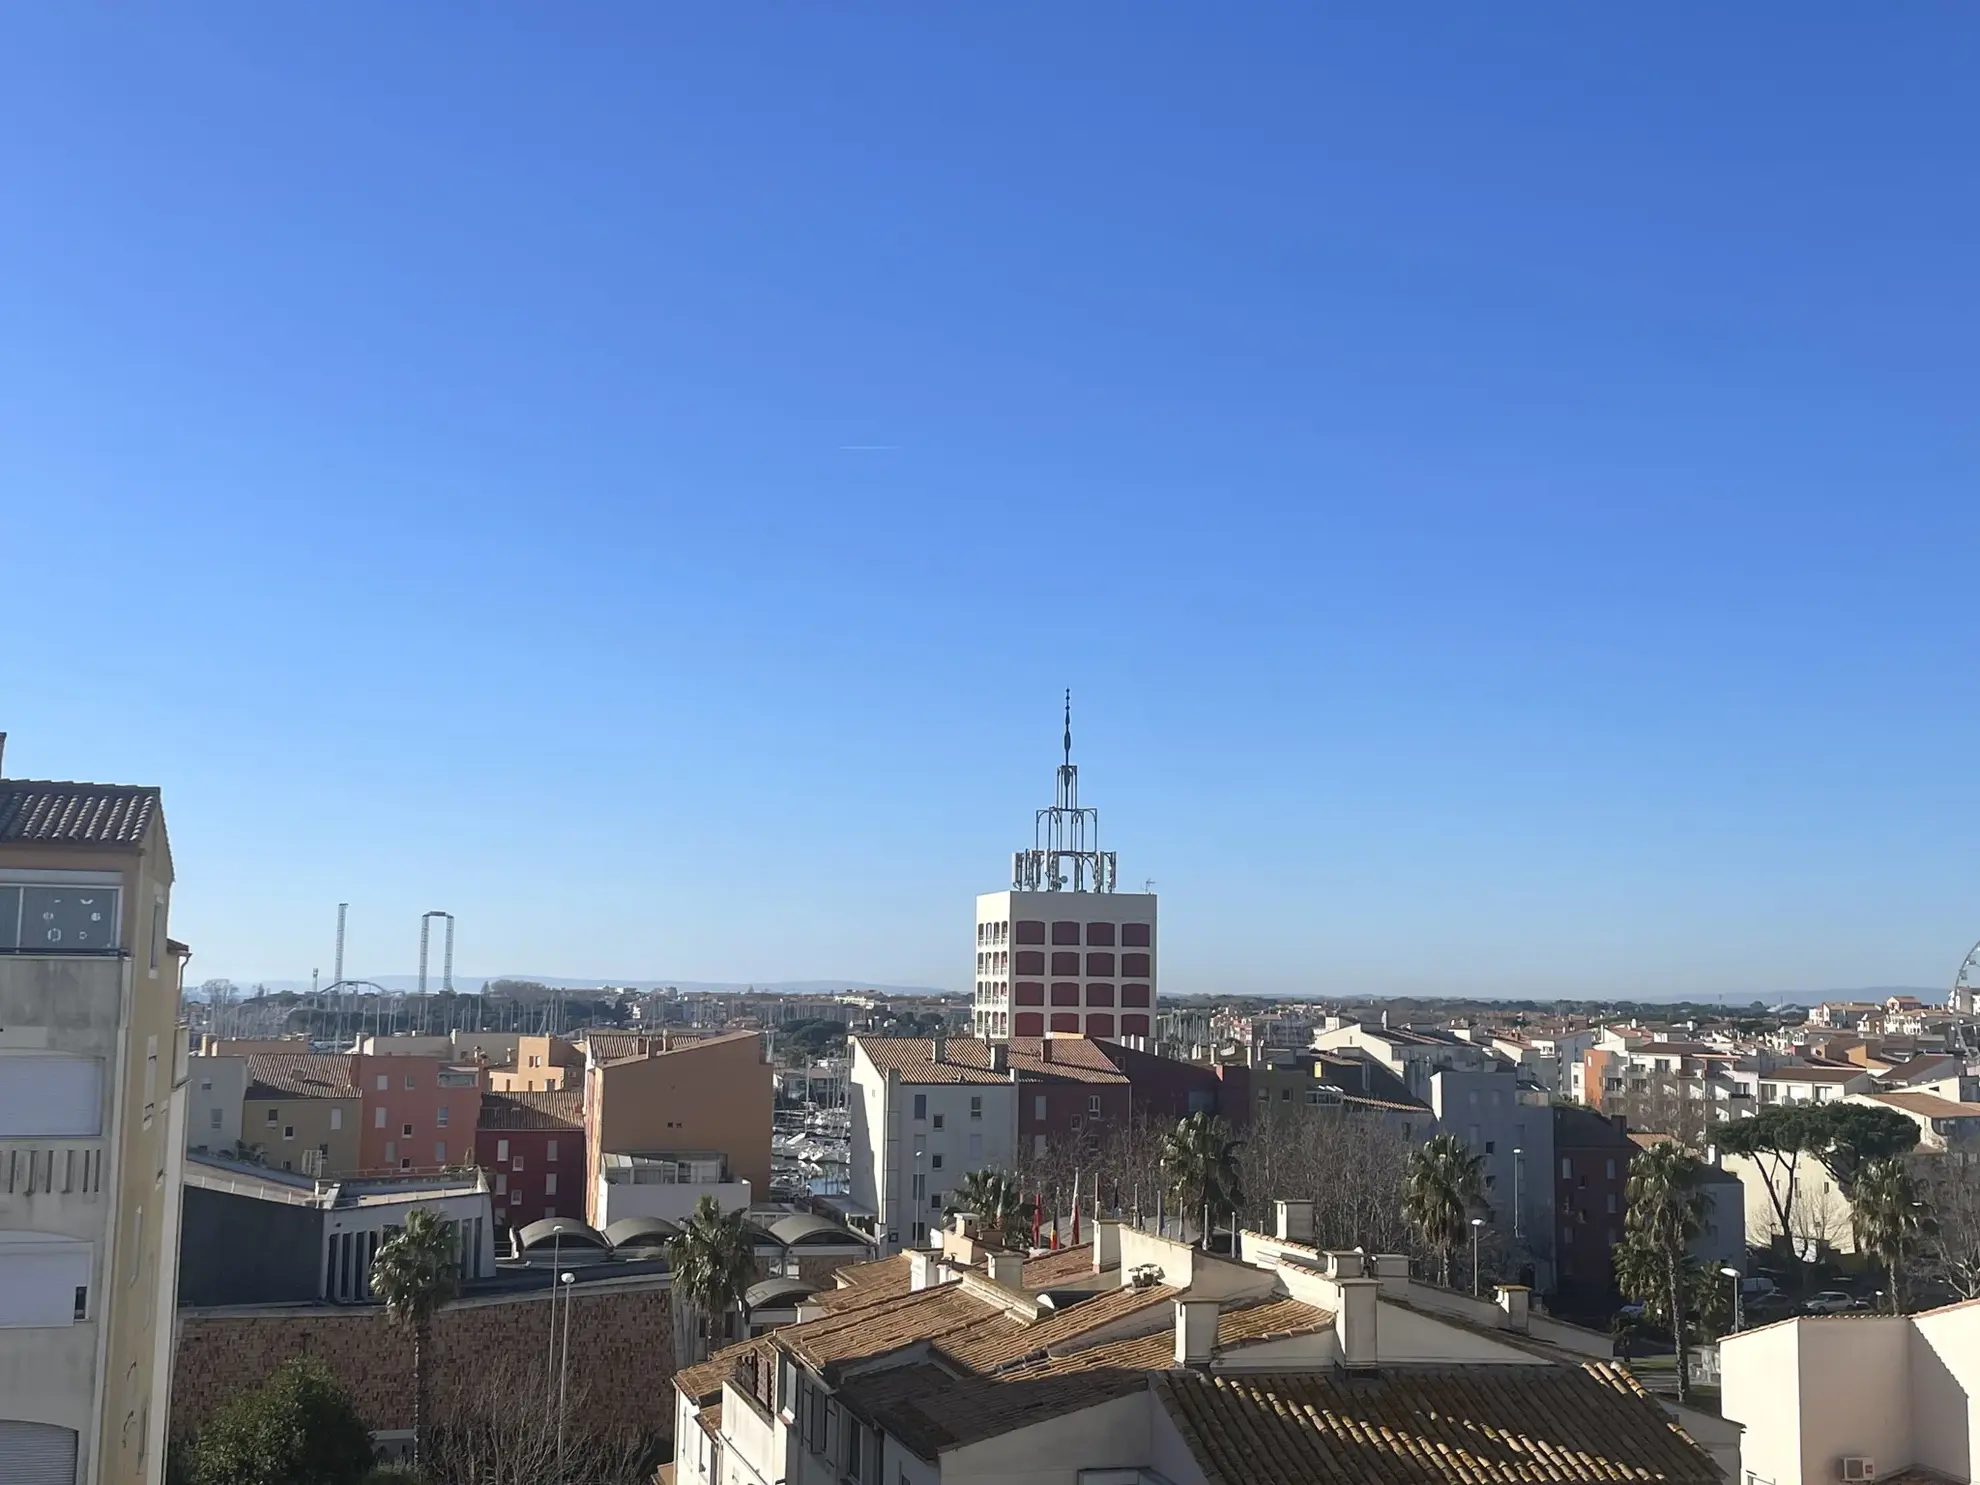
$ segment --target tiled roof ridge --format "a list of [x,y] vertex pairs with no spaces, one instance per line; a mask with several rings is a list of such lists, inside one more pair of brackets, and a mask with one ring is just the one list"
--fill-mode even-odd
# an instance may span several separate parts
[[158,786],[0,778],[0,844],[44,844],[138,846],[159,810],[161,795]]

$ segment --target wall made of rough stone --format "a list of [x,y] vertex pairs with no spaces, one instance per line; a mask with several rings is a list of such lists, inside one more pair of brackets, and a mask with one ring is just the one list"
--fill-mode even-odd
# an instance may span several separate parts
[[[228,1397],[259,1383],[288,1358],[307,1355],[325,1364],[351,1395],[373,1431],[412,1428],[411,1341],[375,1307],[315,1307],[281,1312],[187,1315],[181,1321],[170,1425],[174,1437],[192,1434]],[[576,1296],[570,1300],[568,1374],[574,1431],[671,1437],[673,1418],[673,1333],[669,1291],[659,1287]],[[465,1301],[438,1314],[427,1364],[435,1416],[441,1416],[469,1390],[492,1391],[521,1405],[544,1402],[546,1353],[552,1317],[542,1294]],[[565,1320],[561,1307],[555,1318],[560,1334]]]

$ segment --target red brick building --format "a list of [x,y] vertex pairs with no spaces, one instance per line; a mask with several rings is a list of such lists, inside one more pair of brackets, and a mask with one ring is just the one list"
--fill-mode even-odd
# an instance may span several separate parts
[[584,1217],[586,1207],[587,1154],[581,1090],[574,1088],[566,1091],[483,1093],[475,1139],[476,1162],[489,1173],[494,1216],[498,1228],[517,1228],[549,1216]]
[[1627,1134],[1622,1116],[1608,1116],[1585,1108],[1557,1105],[1553,1109],[1557,1281],[1562,1295],[1578,1303],[1607,1302],[1614,1284],[1613,1251],[1622,1238],[1629,1167],[1637,1148]]

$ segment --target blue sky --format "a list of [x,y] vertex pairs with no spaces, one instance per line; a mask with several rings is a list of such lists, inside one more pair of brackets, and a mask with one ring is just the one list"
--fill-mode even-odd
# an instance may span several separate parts
[[1077,757],[1127,881],[1158,881],[1169,991],[1749,994],[1949,979],[1980,927],[1976,729],[1976,69],[1980,22],[1959,8],[1818,6],[1213,8],[1095,5],[15,7],[0,26],[0,708],[8,772],[164,785],[196,975],[297,978],[329,962],[335,902],[351,901],[353,972],[409,972],[423,909],[457,912],[464,973],[965,984],[973,893],[998,888],[1052,782],[1061,688],[1075,690]]

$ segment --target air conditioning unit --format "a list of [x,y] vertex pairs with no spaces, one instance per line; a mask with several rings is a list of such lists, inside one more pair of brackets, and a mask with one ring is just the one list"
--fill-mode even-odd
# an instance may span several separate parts
[[1870,1482],[1877,1480],[1877,1472],[1874,1458],[1867,1456],[1843,1456],[1841,1460],[1841,1479],[1846,1482]]

